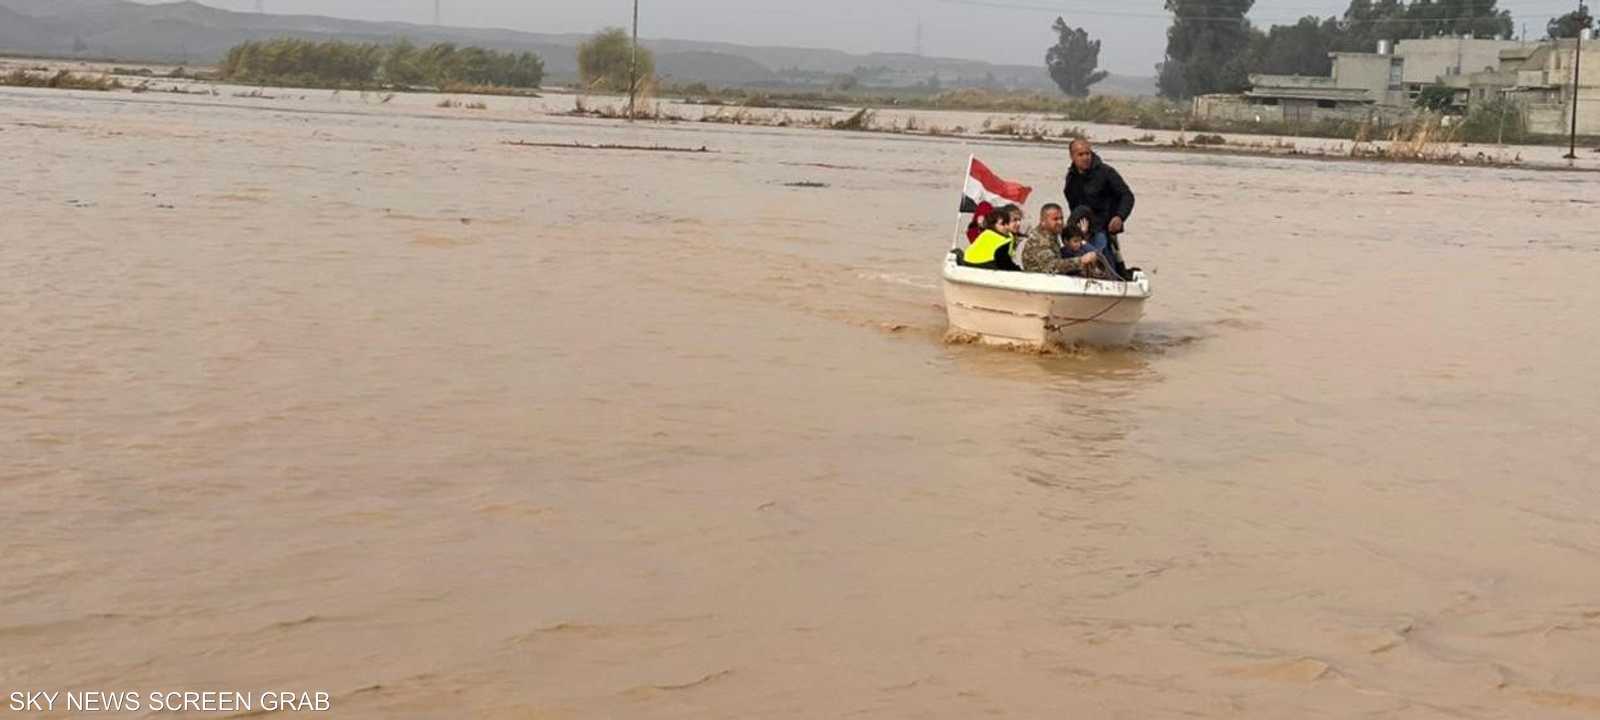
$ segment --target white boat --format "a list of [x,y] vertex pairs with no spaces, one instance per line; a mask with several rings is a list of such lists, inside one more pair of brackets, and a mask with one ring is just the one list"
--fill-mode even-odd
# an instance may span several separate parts
[[1127,346],[1130,342],[1134,328],[1143,315],[1144,304],[1151,294],[1149,278],[1139,270],[1130,281],[1104,280],[1070,276],[980,269],[959,265],[954,251],[946,254],[943,271],[945,304],[951,329],[972,334],[985,344],[1039,346],[1054,344],[1069,345]]

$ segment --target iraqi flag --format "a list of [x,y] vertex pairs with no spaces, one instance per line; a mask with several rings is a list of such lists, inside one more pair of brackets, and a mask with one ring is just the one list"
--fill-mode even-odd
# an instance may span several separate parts
[[993,207],[999,207],[1010,204],[1023,205],[1033,190],[1027,186],[1000,178],[974,156],[971,156],[964,184],[960,212],[965,213],[973,213],[980,203],[987,202]]

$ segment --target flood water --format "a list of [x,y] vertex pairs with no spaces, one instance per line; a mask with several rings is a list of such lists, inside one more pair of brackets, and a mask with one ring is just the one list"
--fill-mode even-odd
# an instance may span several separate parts
[[[314,96],[262,100],[3,89],[0,108],[0,690],[327,690],[338,717],[636,718],[1314,718],[1580,718],[1600,715],[1600,414],[1600,178],[1592,174],[1206,156],[1101,147],[1139,194],[1124,253],[1153,274],[1155,293],[1132,350],[1022,353],[947,343],[938,277],[968,152],[1038,190],[1029,212],[1060,195],[1061,149],[817,130],[640,124],[558,117],[515,103],[481,111]],[[681,146],[706,154],[515,146],[511,142]]]

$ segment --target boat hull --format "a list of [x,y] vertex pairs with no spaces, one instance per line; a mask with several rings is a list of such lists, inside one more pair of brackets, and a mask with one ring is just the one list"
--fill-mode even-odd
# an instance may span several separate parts
[[1040,346],[1053,344],[1070,345],[1125,346],[1131,343],[1134,328],[1143,315],[1144,304],[1151,294],[1149,279],[1141,272],[1128,282],[977,269],[957,265],[953,256],[947,257],[944,270],[944,295],[950,328],[971,335],[986,344]]

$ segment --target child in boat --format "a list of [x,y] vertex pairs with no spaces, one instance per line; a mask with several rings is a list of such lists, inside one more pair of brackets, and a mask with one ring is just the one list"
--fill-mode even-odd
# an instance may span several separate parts
[[987,202],[980,202],[976,207],[966,231],[966,236],[970,244],[986,229],[985,224],[986,219],[993,211],[993,206]]
[[1086,277],[1105,279],[1114,276],[1100,254],[1096,252],[1091,244],[1094,221],[1092,210],[1087,206],[1077,206],[1071,214],[1062,233],[1062,257],[1075,262],[1080,271],[1071,274],[1080,274]]
[[1011,256],[1014,238],[1020,223],[1021,210],[1013,204],[996,209],[985,218],[985,228],[961,255],[960,264],[968,267],[997,270],[1020,270]]

